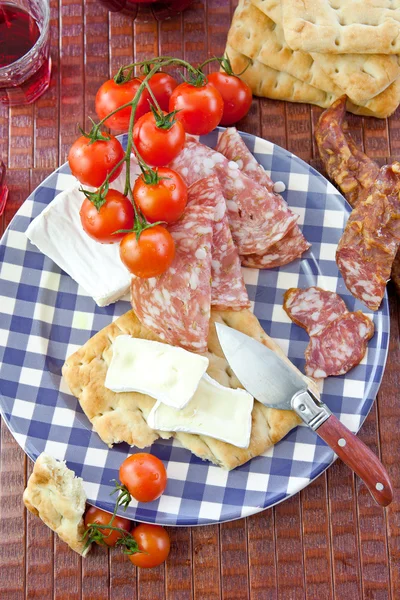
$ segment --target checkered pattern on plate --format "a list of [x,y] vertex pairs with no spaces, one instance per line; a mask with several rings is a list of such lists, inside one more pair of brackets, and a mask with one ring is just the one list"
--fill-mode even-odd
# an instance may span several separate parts
[[[123,443],[109,450],[94,432],[75,398],[70,393],[61,377],[61,369],[64,359],[94,334],[130,308],[129,303],[121,301],[100,309],[72,279],[28,242],[24,233],[29,223],[57,194],[74,182],[66,163],[44,181],[24,203],[11,223],[0,244],[0,400],[2,414],[13,435],[33,460],[43,451],[63,460],[83,479],[89,502],[110,511],[114,508],[110,493],[121,462],[133,450]],[[287,187],[283,195],[300,217],[299,223],[312,247],[302,258],[282,268],[263,271],[244,269],[244,275],[253,309],[267,333],[277,340],[293,362],[302,370],[308,337],[304,330],[291,323],[282,309],[282,296],[287,288],[315,285],[338,292],[344,299],[349,309],[360,309],[374,318],[376,332],[362,363],[345,376],[329,378],[324,385],[324,399],[334,413],[354,432],[358,430],[370,409],[381,380],[388,346],[389,324],[387,297],[378,313],[371,314],[348,293],[339,274],[335,261],[335,249],[350,210],[343,198],[327,180],[300,159],[272,143],[248,134],[242,134],[247,145],[275,181],[283,181]],[[334,454],[311,430],[301,426],[289,433],[287,437],[266,453],[229,473],[199,459],[174,441],[157,441],[149,450],[163,460],[168,472],[168,484],[165,494],[155,502],[147,504],[131,503],[126,515],[132,519],[170,525],[196,525],[244,517],[279,502],[303,488],[326,469],[334,459]],[[211,146],[216,145],[217,131],[200,140]]]

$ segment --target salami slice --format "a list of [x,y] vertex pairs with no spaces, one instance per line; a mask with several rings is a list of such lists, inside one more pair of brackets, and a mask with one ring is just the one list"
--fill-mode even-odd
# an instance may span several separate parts
[[262,255],[253,254],[251,255],[241,256],[241,264],[246,267],[261,269],[270,269],[288,264],[298,258],[311,247],[311,244],[306,240],[298,226],[296,224],[286,235],[283,239],[279,241],[268,249],[266,253]]
[[211,299],[211,256],[216,197],[210,197],[200,206],[192,205],[187,207],[182,218],[168,228],[176,243],[176,254],[171,267],[161,276],[147,279],[132,277],[132,306],[139,320],[166,342],[196,352],[205,352],[207,348],[207,339],[209,326]]
[[332,322],[343,315],[349,312],[342,298],[336,293],[314,286],[305,289],[295,288],[291,288],[286,291],[284,295],[284,299],[283,308],[293,322],[302,327],[312,336],[319,333]]
[[343,235],[338,245],[336,259],[340,271],[347,287],[355,297],[361,300],[372,310],[377,310],[381,303],[400,241],[400,163],[396,162],[391,165],[382,167],[379,172],[379,176],[368,194],[360,200],[348,219]]
[[215,174],[210,177],[200,180],[190,187],[188,193],[189,198],[188,206],[196,205],[198,206],[207,205],[214,197],[216,205],[213,232],[211,274],[211,306],[217,310],[239,310],[251,307],[241,270],[239,255],[233,241],[226,213],[226,204],[219,181]]
[[195,141],[187,141],[183,150],[169,166],[180,173],[189,186],[199,180],[214,174],[218,177],[227,205],[228,218],[233,238],[240,254],[263,254],[271,246],[284,237],[287,233],[296,223],[298,216],[291,212],[282,198],[278,195],[270,192],[242,173],[235,162],[229,161],[221,154]]
[[222,154],[230,161],[236,162],[240,170],[249,177],[271,192],[273,192],[274,183],[264,169],[258,162],[246,145],[243,139],[235,127],[230,127],[225,130],[219,138],[216,150]]
[[348,313],[339,317],[317,334],[311,336],[306,352],[306,361],[305,372],[309,377],[322,378],[335,375],[342,375],[361,362],[365,354],[368,340],[374,335],[374,327],[372,321],[361,312]]

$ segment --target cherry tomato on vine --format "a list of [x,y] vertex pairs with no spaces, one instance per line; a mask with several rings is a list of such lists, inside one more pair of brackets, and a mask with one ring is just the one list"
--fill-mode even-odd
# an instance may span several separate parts
[[[111,112],[131,101],[134,97],[141,83],[140,78],[136,78],[124,83],[117,83],[112,79],[105,81],[97,92],[95,99],[95,108],[99,119],[103,119]],[[107,119],[104,124],[114,130],[124,131],[128,130],[132,107],[128,107],[119,111],[115,114]],[[148,91],[144,89],[139,99],[135,115],[135,122],[149,110],[149,105],[150,97]]]
[[135,566],[143,568],[153,568],[163,563],[168,557],[170,550],[170,539],[168,534],[164,527],[158,525],[146,524],[142,523],[133,529],[132,534],[138,545],[140,552],[133,554],[129,554],[129,559]]
[[140,209],[149,222],[163,221],[170,223],[177,221],[182,215],[187,203],[187,187],[181,176],[173,170],[163,167],[157,168],[158,181],[155,183],[146,183],[145,176],[141,175],[136,179],[133,190],[133,196]]
[[[135,145],[141,156],[146,163],[155,166],[164,166],[168,164],[180,153],[184,146],[185,142],[185,131],[180,121],[177,121],[171,126],[167,119],[164,119],[165,124],[162,124],[163,117],[157,117],[151,112],[144,114],[136,123],[133,132],[133,137]],[[168,115],[164,111],[163,116]]]
[[[74,143],[69,150],[68,161],[72,173],[82,184],[95,187],[99,187],[113,168],[124,158],[124,152],[120,143],[114,136],[110,135],[108,140],[97,140],[93,141],[89,138],[82,135]],[[113,174],[110,179],[111,182],[121,173],[123,165],[121,165]],[[104,137],[108,134],[102,134]]]
[[195,135],[204,135],[210,132],[220,123],[223,112],[224,106],[223,100],[220,93],[212,84],[208,83],[204,85],[198,86],[185,82],[176,87],[171,96],[169,104],[169,111],[179,111],[176,115],[176,119],[180,120],[186,132]]
[[104,243],[112,243],[120,241],[127,233],[119,233],[114,235],[114,232],[123,229],[132,229],[134,221],[134,210],[131,201],[119,191],[111,189],[106,193],[105,202],[99,209],[87,198],[83,201],[80,211],[80,216],[83,228],[88,235],[97,241]]
[[242,81],[239,77],[222,72],[214,72],[207,76],[209,83],[213,85],[220,93],[223,99],[224,105],[223,113],[220,124],[225,126],[233,124],[243,118],[249,111],[252,101],[252,93],[251,89],[246,82]]
[[154,277],[162,274],[170,267],[175,255],[175,243],[170,233],[163,226],[157,225],[142,231],[138,241],[135,232],[129,233],[125,235],[120,243],[120,257],[123,263],[131,273],[139,277],[146,278]]
[[[148,80],[149,86],[155,97],[160,107],[164,111],[168,112],[169,100],[171,95],[173,91],[178,85],[176,79],[167,73],[161,72],[157,72]],[[140,76],[142,82],[145,76]]]
[[[112,515],[100,509],[93,506],[90,506],[86,512],[84,519],[85,525],[87,529],[91,524],[107,525],[111,522]],[[107,529],[102,529],[100,530],[104,537],[103,542],[110,547],[114,547],[119,539],[123,537],[123,533]],[[125,518],[116,515],[112,523],[112,527],[117,527],[126,531],[130,532],[132,525],[131,521]]]
[[[147,453],[141,452],[130,456],[121,463],[119,471],[119,477],[121,482],[128,490],[132,497],[141,502],[150,502],[160,497],[165,489],[167,481],[167,476],[165,467],[162,461],[154,455]],[[150,229],[144,231],[152,231]]]

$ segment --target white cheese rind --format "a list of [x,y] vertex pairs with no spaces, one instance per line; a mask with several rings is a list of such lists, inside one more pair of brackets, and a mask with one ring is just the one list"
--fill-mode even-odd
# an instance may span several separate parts
[[249,393],[242,389],[233,389],[222,386],[206,374],[202,378],[195,394],[188,404],[183,409],[177,410],[158,401],[147,417],[147,423],[153,429],[161,431],[169,431],[191,433],[205,435],[231,444],[241,448],[248,448],[250,441],[252,420],[253,398]]
[[[119,244],[102,244],[89,237],[82,228],[79,212],[84,198],[77,185],[58,194],[30,224],[26,231],[27,237],[42,253],[46,255],[82,287],[94,300],[98,306],[107,306],[120,298],[130,289],[131,275],[121,262],[119,254]],[[109,186],[122,192],[125,169],[122,174]],[[134,162],[131,168],[131,182],[135,179],[136,167]]]
[[125,335],[119,335],[112,344],[112,359],[106,374],[105,387],[115,392],[138,392],[146,394],[158,400],[171,407],[182,408],[189,402],[196,390],[203,375],[207,370],[209,363],[208,358],[185,350],[181,348],[153,341],[135,338]]

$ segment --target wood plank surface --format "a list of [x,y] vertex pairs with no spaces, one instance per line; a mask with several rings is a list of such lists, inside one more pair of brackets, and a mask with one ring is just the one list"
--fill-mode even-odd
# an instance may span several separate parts
[[[235,522],[205,527],[171,529],[171,553],[167,564],[153,570],[137,570],[120,551],[98,548],[84,561],[56,538],[41,521],[24,511],[21,496],[32,465],[2,422],[0,440],[0,530],[2,534],[0,549],[0,598],[7,600],[34,599],[51,600],[397,600],[400,596],[400,403],[397,395],[400,388],[399,303],[389,285],[391,316],[390,353],[378,398],[359,435],[382,458],[393,480],[396,498],[385,511],[375,505],[361,482],[339,461],[303,491],[275,508]],[[156,19],[149,8],[140,6],[131,17],[109,12],[96,0],[51,0],[51,52],[53,67],[50,90],[33,105],[8,109],[0,104],[0,157],[8,166],[9,202],[0,223],[0,232],[4,229],[30,192],[55,168],[65,160],[70,146],[77,135],[77,122],[88,127],[88,116],[94,116],[94,97],[98,87],[122,65],[157,54],[178,56],[196,64],[212,56],[222,54],[235,0],[195,0],[190,8],[182,14],[167,20]],[[238,127],[287,148],[318,168],[320,164],[313,134],[321,110],[317,107],[254,99],[251,111]],[[348,124],[354,138],[368,154],[383,165],[391,157],[400,157],[400,112],[400,108],[388,121],[351,116]]]

